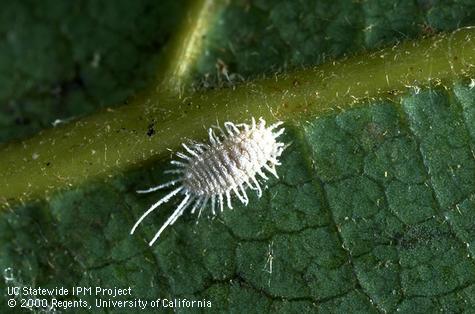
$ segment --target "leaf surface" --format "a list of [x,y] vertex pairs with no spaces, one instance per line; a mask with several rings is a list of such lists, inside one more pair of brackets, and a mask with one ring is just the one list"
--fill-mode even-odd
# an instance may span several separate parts
[[[410,89],[394,101],[375,101],[358,108],[307,119],[287,126],[285,141],[291,144],[282,157],[282,165],[278,170],[281,179],[270,179],[262,199],[251,193],[248,207],[237,205],[213,218],[196,220],[191,214],[186,214],[163,234],[157,245],[150,249],[147,244],[178,202],[170,202],[145,221],[133,237],[128,232],[140,214],[167,191],[138,196],[134,191],[165,182],[170,178],[161,174],[169,165],[165,161],[152,167],[128,172],[104,182],[95,181],[57,193],[50,199],[15,207],[3,214],[0,223],[0,268],[5,270],[2,291],[8,286],[71,287],[75,286],[132,287],[132,297],[149,300],[168,299],[210,300],[214,312],[373,312],[456,312],[474,309],[475,266],[473,257],[475,190],[475,160],[473,154],[475,134],[475,91],[472,81],[467,80],[421,89]],[[418,37],[428,32],[449,30],[472,23],[475,18],[475,8],[471,1],[448,3],[366,1],[362,2],[342,1],[320,1],[315,5],[293,1],[243,3],[234,1],[221,15],[223,26],[211,29],[206,48],[196,67],[196,86],[204,89],[234,83],[240,75],[246,78],[303,65],[317,65],[330,59],[391,44],[399,40]],[[0,63],[12,68],[4,72],[27,76],[26,83],[18,88],[20,79],[0,78],[4,82],[0,97],[12,103],[13,112],[3,107],[1,138],[8,139],[33,132],[57,118],[86,113],[99,106],[123,99],[130,93],[120,88],[129,84],[129,72],[141,77],[134,64],[149,55],[149,40],[158,36],[154,30],[168,11],[158,6],[145,20],[138,18],[147,7],[145,2],[134,8],[128,3],[102,8],[87,4],[87,18],[98,24],[94,33],[87,22],[78,21],[79,11],[50,4],[56,11],[40,12],[34,6],[8,8],[18,16],[24,16],[25,33],[38,32],[33,42],[17,39],[1,52]],[[21,43],[31,45],[22,65],[14,66],[9,51],[21,48]],[[64,103],[43,91],[59,85],[67,90]],[[218,57],[229,67],[230,80],[215,68]],[[134,311],[115,308],[93,311],[120,313]],[[13,122],[19,117],[33,121],[26,126]],[[97,295],[80,297],[94,306]],[[1,298],[0,306],[7,309],[6,298]],[[163,26],[163,37],[167,36],[170,27]],[[48,45],[55,45],[54,54],[49,53]],[[197,310],[181,307],[179,313]],[[124,38],[137,44],[124,45]],[[42,102],[48,103],[43,110],[37,104]],[[54,23],[64,26],[59,33]],[[16,29],[7,23],[2,29]],[[123,25],[136,25],[133,31]],[[81,83],[77,82],[78,63]],[[71,36],[72,40],[56,39]]]

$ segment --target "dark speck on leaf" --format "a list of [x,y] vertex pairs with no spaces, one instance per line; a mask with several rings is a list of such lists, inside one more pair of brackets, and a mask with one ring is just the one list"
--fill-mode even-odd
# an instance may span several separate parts
[[31,122],[29,118],[19,117],[15,119],[15,124],[20,125],[27,125],[31,123],[29,122]]
[[153,135],[154,133],[155,135],[154,124],[155,123],[150,124],[148,127],[147,134],[149,137]]

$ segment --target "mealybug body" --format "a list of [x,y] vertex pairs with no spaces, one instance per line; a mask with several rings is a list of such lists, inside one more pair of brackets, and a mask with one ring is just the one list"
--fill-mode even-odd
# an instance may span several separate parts
[[190,205],[192,215],[199,208],[198,219],[207,204],[211,201],[211,212],[215,215],[216,202],[222,212],[225,200],[228,208],[232,208],[231,199],[232,191],[243,204],[247,205],[249,200],[246,191],[246,186],[256,191],[259,198],[262,194],[262,190],[256,178],[257,174],[264,179],[268,179],[262,170],[265,169],[278,178],[275,167],[280,164],[278,159],[285,148],[284,143],[278,142],[277,138],[284,132],[284,128],[278,128],[283,122],[278,122],[266,128],[264,119],[260,118],[258,124],[253,117],[251,125],[245,124],[224,123],[225,131],[218,127],[221,132],[220,136],[214,135],[213,128],[209,129],[209,144],[193,143],[189,145],[181,144],[188,154],[176,153],[181,161],[174,160],[170,162],[177,168],[166,172],[180,175],[177,179],[149,189],[137,191],[139,193],[147,193],[171,186],[180,185],[154,204],[141,216],[131,230],[132,235],[144,218],[159,206],[165,203],[178,194],[185,196],[173,213],[161,227],[149,244],[151,247],[166,227],[173,224]]

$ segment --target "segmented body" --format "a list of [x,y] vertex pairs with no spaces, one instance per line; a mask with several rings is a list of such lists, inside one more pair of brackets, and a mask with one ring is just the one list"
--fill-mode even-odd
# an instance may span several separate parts
[[256,177],[257,175],[266,180],[265,169],[277,177],[275,166],[280,164],[278,160],[286,145],[276,140],[284,132],[284,128],[279,128],[281,121],[266,128],[266,123],[261,117],[257,124],[253,117],[251,125],[245,124],[224,123],[225,131],[218,127],[221,133],[219,137],[215,135],[213,129],[209,129],[209,144],[193,143],[189,145],[182,144],[187,153],[176,153],[181,161],[174,160],[170,162],[177,168],[165,172],[179,174],[177,179],[146,190],[136,191],[140,193],[147,193],[175,185],[180,185],[149,208],[139,219],[131,230],[131,235],[144,218],[159,206],[178,194],[185,196],[174,212],[162,226],[149,244],[153,245],[165,228],[175,222],[190,205],[192,214],[199,209],[198,217],[210,201],[212,214],[216,213],[215,208],[217,202],[221,211],[223,211],[225,200],[227,207],[232,208],[231,193],[234,193],[243,204],[247,205],[249,201],[246,191],[247,187],[257,191],[258,198],[262,196],[262,190]]

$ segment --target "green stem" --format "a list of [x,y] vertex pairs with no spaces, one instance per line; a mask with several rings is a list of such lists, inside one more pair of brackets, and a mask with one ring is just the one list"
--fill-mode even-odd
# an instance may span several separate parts
[[214,24],[222,11],[226,5],[226,1],[218,0],[194,0],[189,2],[189,6],[186,16],[182,19],[183,23],[176,32],[174,38],[167,45],[161,55],[157,79],[159,83],[156,90],[157,94],[169,93],[180,96],[184,93],[190,82],[192,72],[197,61],[203,49],[204,39],[209,30]]
[[[222,122],[227,120],[239,122],[262,116],[270,122],[277,120],[298,121],[337,110],[343,110],[370,100],[394,98],[411,86],[422,86],[435,83],[449,83],[463,75],[473,75],[475,60],[475,29],[467,28],[455,32],[404,44],[377,52],[328,63],[318,67],[244,84],[235,88],[193,94],[180,99],[167,93],[160,94],[155,91],[137,96],[124,106],[99,112],[94,115],[64,126],[44,131],[32,138],[22,142],[5,145],[0,153],[0,204],[7,207],[11,201],[26,200],[36,197],[42,197],[55,190],[80,184],[91,178],[109,176],[170,154],[169,149],[176,149],[187,138],[205,138],[206,129],[218,120]],[[152,125],[155,133],[150,136],[151,132]]]

